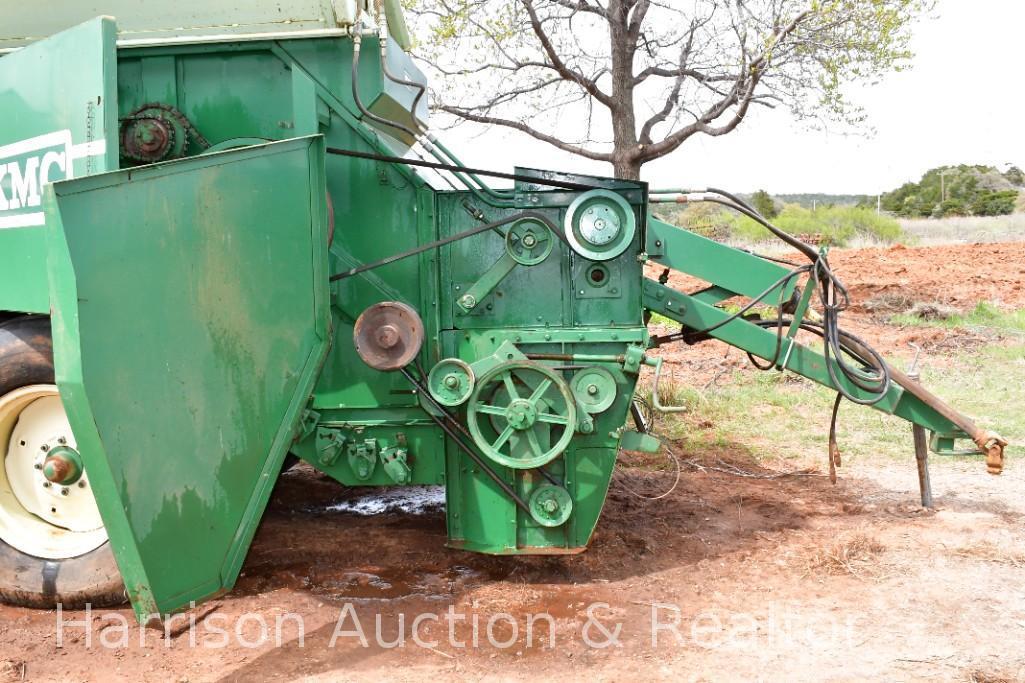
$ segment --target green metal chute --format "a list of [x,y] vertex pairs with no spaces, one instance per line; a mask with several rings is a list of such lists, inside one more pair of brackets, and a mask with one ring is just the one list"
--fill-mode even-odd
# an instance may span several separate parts
[[143,622],[232,587],[314,386],[329,343],[326,206],[322,139],[308,137],[58,183],[46,197],[57,382],[134,608]]

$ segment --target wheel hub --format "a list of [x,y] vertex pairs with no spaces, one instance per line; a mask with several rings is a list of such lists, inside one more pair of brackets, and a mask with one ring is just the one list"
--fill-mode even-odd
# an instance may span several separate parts
[[51,385],[36,385],[16,390],[0,398],[0,454],[4,460],[0,473],[0,539],[26,554],[49,559],[59,559],[81,555],[101,545],[107,538],[86,473],[56,388]]
[[77,451],[66,446],[59,446],[50,450],[42,465],[43,476],[49,482],[63,486],[69,486],[79,482],[83,474],[83,468],[80,456]]
[[530,401],[523,399],[518,399],[511,402],[506,411],[506,417],[510,425],[516,430],[523,431],[533,426],[537,418],[537,412],[535,407]]

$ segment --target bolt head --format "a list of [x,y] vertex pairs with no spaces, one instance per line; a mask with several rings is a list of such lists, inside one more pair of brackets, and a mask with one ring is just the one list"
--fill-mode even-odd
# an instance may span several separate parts
[[61,495],[64,496],[65,496],[69,495],[69,489],[67,488],[62,488],[61,491]]
[[590,384],[587,388],[587,393],[593,396],[598,394],[599,390],[598,386],[594,384]]

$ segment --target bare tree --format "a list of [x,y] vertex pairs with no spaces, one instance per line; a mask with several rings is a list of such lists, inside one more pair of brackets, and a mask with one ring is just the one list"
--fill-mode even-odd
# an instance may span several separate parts
[[885,72],[904,68],[910,56],[907,48],[912,21],[931,5],[931,0],[407,0],[417,23],[418,55],[428,66],[435,84],[434,108],[459,120],[516,130],[573,154],[612,164],[617,176],[637,179],[644,164],[671,153],[696,135],[719,136],[733,132],[755,107],[788,106],[797,116],[856,123],[864,117],[842,94],[847,85],[871,82]]

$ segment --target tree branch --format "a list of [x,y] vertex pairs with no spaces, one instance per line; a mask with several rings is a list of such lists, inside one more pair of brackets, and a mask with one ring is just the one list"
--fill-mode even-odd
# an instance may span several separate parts
[[527,11],[530,18],[531,27],[556,71],[566,79],[577,83],[594,98],[611,109],[614,105],[613,99],[599,88],[595,82],[587,78],[578,72],[568,67],[559,56],[552,43],[550,38],[545,32],[536,11],[532,0],[520,0]]
[[437,109],[475,123],[506,127],[517,130],[556,147],[564,151],[597,161],[612,162],[612,154],[598,152],[564,142],[556,137],[541,132],[521,122],[491,116],[476,114],[463,108],[447,105],[438,105]]

